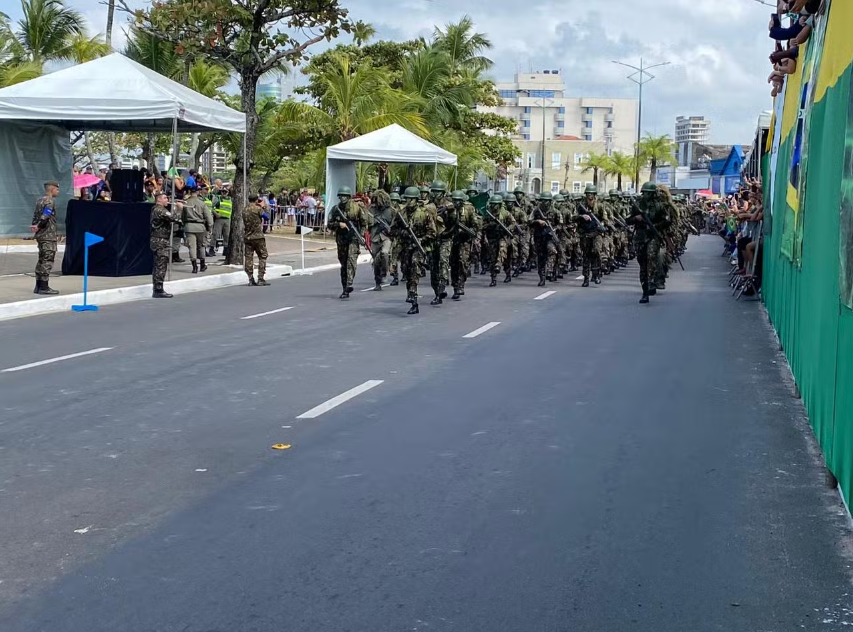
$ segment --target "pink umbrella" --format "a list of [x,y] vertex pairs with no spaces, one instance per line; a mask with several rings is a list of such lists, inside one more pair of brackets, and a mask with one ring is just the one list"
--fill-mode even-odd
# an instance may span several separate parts
[[93,174],[80,174],[74,176],[73,181],[73,188],[77,189],[82,188],[88,187],[98,183],[101,179],[97,176]]

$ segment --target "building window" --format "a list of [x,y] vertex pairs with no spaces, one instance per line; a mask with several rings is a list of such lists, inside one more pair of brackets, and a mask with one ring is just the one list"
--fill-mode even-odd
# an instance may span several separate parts
[[532,169],[535,167],[536,155],[535,153],[527,153],[527,161],[526,168],[528,169]]
[[560,185],[559,181],[551,181],[551,192],[552,194],[556,194],[558,193],[560,189]]
[[586,110],[586,114],[591,115],[593,114],[593,108],[591,107],[587,107]]
[[591,121],[585,121],[585,127],[589,129],[591,129],[593,126],[593,122]]
[[533,98],[555,98],[555,91],[551,90],[529,90],[529,96]]
[[592,141],[592,135],[590,134],[585,134],[583,140],[586,141]]
[[572,183],[572,189],[573,193],[581,193],[582,189],[582,183],[576,181]]
[[515,158],[515,163],[518,168],[521,168],[523,163],[523,160],[521,156]]
[[558,113],[561,114],[565,114],[565,107],[561,106],[558,109]]
[[525,106],[523,109],[523,113],[528,114],[532,113],[531,112],[531,107],[529,106]]
[[575,153],[574,156],[574,166],[575,170],[582,170],[582,165],[586,159],[586,155],[582,153]]
[[522,134],[522,139],[525,140],[530,140],[530,134]]
[[517,94],[515,90],[499,90],[499,97],[506,99],[512,99],[517,98]]
[[553,152],[551,159],[551,170],[559,170],[562,166],[562,158],[561,153],[557,152]]
[[557,121],[557,128],[564,128],[565,126],[565,122],[563,121]]
[[526,127],[529,128],[530,126],[530,120],[528,120],[522,119],[521,122],[522,127]]
[[606,127],[610,129],[611,128],[613,128],[613,123],[612,121],[608,121],[606,124]]

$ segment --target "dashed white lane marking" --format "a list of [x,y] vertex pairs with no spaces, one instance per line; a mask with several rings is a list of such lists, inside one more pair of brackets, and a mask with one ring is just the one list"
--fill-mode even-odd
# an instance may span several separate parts
[[341,394],[298,416],[297,419],[313,419],[329,411],[351,399],[383,383],[385,380],[368,380],[362,384],[351,389]]
[[475,338],[484,333],[499,325],[501,322],[491,322],[467,334],[463,338],[470,339]]
[[[362,292],[374,291],[374,287],[371,287],[360,290]],[[390,283],[386,284],[382,284],[381,286],[382,288],[389,287],[390,285]]]
[[283,312],[293,309],[294,307],[291,306],[265,312],[244,317],[241,317],[242,320],[253,319],[265,316]]
[[576,276],[575,280],[583,280],[584,278],[584,276],[582,275],[577,277]]
[[67,360],[104,352],[113,349],[111,346],[106,348],[99,348],[73,354],[58,357],[10,368],[3,369],[0,373],[15,372]]
[[0,278],[4,278],[19,277],[24,276],[26,275],[22,273],[18,273],[16,274],[6,274],[0,275]]
[[544,300],[557,293],[555,292],[557,291],[548,291],[534,298],[535,301]]

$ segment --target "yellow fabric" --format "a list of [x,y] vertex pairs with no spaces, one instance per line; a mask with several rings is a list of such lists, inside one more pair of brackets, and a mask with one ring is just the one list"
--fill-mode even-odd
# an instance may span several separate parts
[[853,3],[849,0],[835,0],[830,4],[829,15],[820,71],[817,79],[815,101],[819,101],[824,98],[828,89],[836,84],[844,72],[853,61],[853,37],[851,37],[850,28],[853,23]]
[[785,100],[782,117],[781,138],[784,142],[794,129],[795,130],[798,119],[802,88],[803,70],[804,65],[801,61],[806,59],[807,50],[805,49],[808,44],[800,46],[799,59],[796,71],[792,74],[787,76],[786,83]]

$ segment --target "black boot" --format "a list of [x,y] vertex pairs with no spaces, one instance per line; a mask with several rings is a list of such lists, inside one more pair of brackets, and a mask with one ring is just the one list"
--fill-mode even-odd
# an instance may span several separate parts
[[186,261],[182,259],[181,259],[178,252],[173,252],[172,257],[172,262],[175,263],[182,263]]
[[222,257],[227,259],[229,255],[229,250],[227,247],[223,247],[223,252]]
[[462,294],[459,289],[454,289],[454,293],[451,298],[453,300],[457,301],[461,299]]
[[200,271],[203,272],[207,270],[208,269],[205,259],[200,259]]
[[257,286],[270,286],[270,283],[266,281],[263,277],[259,277],[257,281]]
[[257,282],[255,281],[254,277],[249,277],[249,280],[248,285],[251,286],[257,286]]
[[344,288],[344,289],[340,296],[338,297],[341,299],[348,299],[350,295],[350,294],[347,290],[347,288]]
[[657,288],[654,282],[649,282],[648,285],[648,289],[647,291],[649,296],[655,296],[657,292]]
[[192,268],[192,273],[195,274],[199,272],[197,261],[194,259],[191,260]]
[[539,279],[538,287],[544,287],[546,284],[546,279],[545,275],[541,274],[539,274]]
[[382,288],[381,280],[376,279],[373,291],[380,291],[384,288]]
[[42,286],[42,282],[40,280],[36,279],[35,286],[33,293],[35,294],[39,294]]
[[206,252],[206,256],[211,258],[216,256],[216,252],[214,248],[213,247],[209,247]]
[[569,269],[569,272],[573,272],[578,271],[578,268],[576,266],[572,265]]
[[408,315],[419,314],[419,307],[417,301],[418,300],[414,300],[413,299],[411,308],[409,309],[407,313]]
[[154,283],[152,298],[172,298],[173,295],[164,291],[162,283]]
[[512,277],[517,278],[521,273],[521,269],[518,267],[517,267],[513,270],[512,275]]
[[645,304],[649,303],[649,296],[648,289],[649,289],[647,284],[642,284],[643,295],[639,302],[641,304]]
[[390,281],[390,286],[395,287],[399,285],[399,280],[397,276],[393,276],[391,282]]
[[41,286],[37,294],[44,295],[58,295],[60,292],[49,287],[49,280],[41,281]]
[[593,280],[593,282],[597,285],[602,283],[601,275],[600,271],[599,273],[594,275]]
[[439,289],[437,294],[439,299],[443,299],[442,300],[447,298],[448,294],[446,290],[446,286],[440,283],[439,288]]
[[442,305],[443,301],[440,295],[436,295],[434,299],[430,302],[430,305],[435,306]]
[[497,284],[496,278],[493,277],[490,282],[489,287],[495,287]]
[[507,273],[503,282],[506,283],[511,283],[512,279],[512,277],[510,273]]
[[589,287],[590,283],[589,282],[589,278],[586,276],[584,276],[584,279],[582,285],[583,288]]

